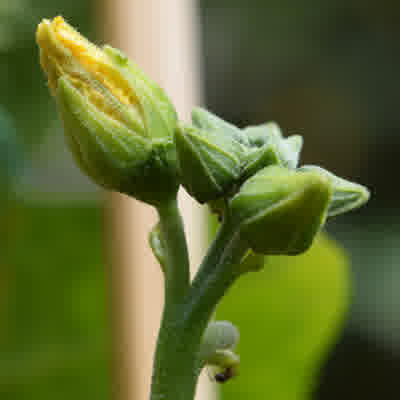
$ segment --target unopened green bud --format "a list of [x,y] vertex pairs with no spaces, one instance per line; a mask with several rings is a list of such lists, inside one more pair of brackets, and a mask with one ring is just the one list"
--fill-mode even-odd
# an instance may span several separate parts
[[279,166],[271,166],[265,168],[246,181],[230,202],[230,211],[233,219],[239,227],[242,237],[256,253],[267,254],[280,254],[295,255],[303,252],[310,247],[315,236],[324,224],[332,194],[331,185],[327,177],[315,172],[299,172]]
[[292,169],[296,168],[298,163],[303,141],[302,137],[298,135],[294,135],[284,138],[278,125],[274,121],[256,126],[249,126],[242,131],[248,138],[252,149],[247,158],[247,163],[244,174],[246,178],[252,175],[259,170],[270,165],[281,165]]
[[243,182],[263,168],[272,165],[279,165],[294,169],[297,165],[302,145],[302,138],[296,135],[288,138],[283,138],[278,125],[272,122],[257,126],[251,126],[242,130],[201,108],[195,108],[192,113],[192,126],[182,126],[176,137],[179,168],[183,184],[189,193],[201,203],[214,201],[232,197]]
[[370,194],[367,188],[359,184],[357,184],[339,177],[328,171],[320,167],[311,165],[305,165],[298,170],[303,171],[311,171],[318,173],[327,177],[331,184],[333,189],[333,194],[328,210],[328,217],[335,216],[359,207],[368,201]]
[[83,37],[60,17],[56,17],[53,21],[44,20],[39,24],[37,32],[37,41],[40,47],[41,64],[48,76],[49,87],[52,93],[57,99],[68,145],[82,171],[103,187],[129,194],[141,200],[155,205],[176,194],[178,186],[176,164],[176,155],[173,138],[177,125],[177,118],[174,108],[163,91],[146,77],[128,58],[119,51],[108,46],[98,48]]
[[183,185],[188,192],[201,203],[207,202],[222,197],[227,194],[234,183],[239,179],[243,162],[243,157],[246,152],[246,147],[240,142],[241,134],[240,130],[204,110],[194,109],[192,114],[193,126],[183,126],[178,131],[176,137],[176,144],[179,169]]
[[201,363],[223,367],[227,367],[230,361],[234,360],[238,362],[238,357],[232,352],[236,346],[239,339],[239,333],[237,328],[229,321],[211,321],[207,327],[203,337],[200,352]]

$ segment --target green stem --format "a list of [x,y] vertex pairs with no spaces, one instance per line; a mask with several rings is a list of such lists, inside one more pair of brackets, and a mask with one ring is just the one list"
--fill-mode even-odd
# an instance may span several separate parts
[[[166,301],[156,351],[151,392],[151,400],[193,400],[197,382],[202,366],[202,361],[199,356],[199,351],[203,334],[214,309],[218,302],[238,276],[237,269],[232,267],[239,262],[247,248],[242,243],[232,224],[227,220],[221,227],[202,264],[198,273],[185,297],[180,304]],[[171,240],[165,245],[172,245]]]
[[[179,213],[176,199],[158,207],[163,256],[164,262],[165,294],[164,309],[155,352],[151,390],[151,400],[169,399],[173,400],[194,398],[187,392],[180,391],[181,385],[194,388],[195,384],[188,383],[197,380],[194,370],[185,370],[182,366],[194,364],[190,359],[194,355],[189,353],[181,339],[183,329],[180,325],[181,320],[179,311],[189,290],[190,282],[190,271],[188,254],[182,219]],[[184,398],[181,393],[185,393]]]
[[165,203],[158,207],[160,229],[161,235],[161,239],[163,243],[165,262],[165,301],[169,303],[176,304],[181,303],[189,288],[190,282],[190,270],[188,253],[183,223],[177,204],[177,199],[175,198],[170,201]]
[[203,332],[206,327],[213,312],[218,303],[228,290],[233,284],[240,274],[240,269],[238,265],[247,251],[248,247],[241,239],[239,234],[230,220],[225,220],[219,229],[218,233],[193,282],[187,299],[185,305],[185,313],[184,317],[188,326],[196,326]]
[[221,261],[226,250],[235,238],[235,228],[230,219],[226,218],[220,226],[216,235],[196,275],[193,280],[191,290],[194,291],[199,290],[203,286],[205,281],[209,280],[211,274],[215,272],[215,268]]

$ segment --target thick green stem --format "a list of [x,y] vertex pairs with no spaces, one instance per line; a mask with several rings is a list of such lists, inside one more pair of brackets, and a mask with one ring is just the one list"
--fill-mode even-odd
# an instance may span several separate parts
[[[183,359],[189,354],[180,347],[179,333],[182,329],[179,326],[180,319],[179,310],[188,292],[190,283],[190,271],[188,254],[182,219],[179,212],[176,199],[175,199],[158,207],[160,229],[164,262],[165,294],[164,308],[154,360],[151,394],[151,400],[189,398],[189,394],[184,397],[180,397],[171,392],[171,387],[168,376],[179,377],[181,372],[179,367],[183,364],[189,364]],[[192,376],[181,376],[179,382],[186,382],[196,379]],[[182,360],[176,363],[176,359]]]
[[[237,276],[236,269],[232,267],[241,260],[246,249],[240,241],[237,233],[229,222],[225,222],[220,229],[192,285],[181,303],[169,301],[167,291],[162,323],[160,329],[155,358],[151,394],[151,400],[193,400],[197,382],[202,366],[202,361],[199,356],[199,352],[202,336],[215,307]],[[174,242],[166,239],[165,246],[174,246]]]
[[170,201],[158,207],[160,231],[161,231],[161,239],[163,243],[165,262],[165,302],[176,304],[181,303],[189,288],[190,282],[190,271],[188,253],[183,223],[177,204],[176,197]]

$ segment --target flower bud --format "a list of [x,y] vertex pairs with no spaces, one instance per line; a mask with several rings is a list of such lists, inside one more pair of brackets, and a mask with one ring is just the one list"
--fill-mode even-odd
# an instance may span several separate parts
[[314,172],[299,172],[279,166],[270,166],[263,169],[246,181],[230,202],[230,210],[233,220],[239,227],[242,237],[256,253],[267,254],[281,254],[294,255],[302,253],[310,247],[315,236],[324,224],[332,194],[331,184],[325,176]]
[[[287,138],[283,138],[281,131],[278,125],[274,121],[260,125],[247,127],[242,131],[248,138],[251,148],[254,149],[248,156],[246,168],[250,172],[245,172],[246,177],[252,175],[260,169],[273,164],[284,166],[293,169],[297,167],[298,162],[303,142],[302,136],[296,135],[292,135]],[[264,155],[259,157],[262,153]]]
[[284,139],[278,126],[274,123],[269,123],[257,126],[251,126],[242,130],[201,108],[195,108],[192,113],[192,126],[183,126],[177,133],[176,142],[179,168],[182,181],[187,191],[201,203],[214,201],[233,196],[240,185],[247,179],[263,168],[270,165],[280,165],[290,168],[296,168],[302,144],[302,138],[297,135]]
[[204,110],[195,109],[192,114],[193,126],[183,126],[177,131],[176,144],[179,168],[182,182],[186,190],[201,203],[208,202],[224,196],[229,192],[235,182],[239,179],[243,162],[243,157],[247,152],[246,147],[241,142],[241,133],[239,129]]
[[367,188],[359,184],[354,183],[339,177],[320,167],[311,165],[307,165],[300,168],[299,171],[312,171],[327,177],[331,184],[333,189],[333,194],[328,210],[328,217],[335,216],[359,207],[368,201],[370,194]]
[[234,349],[237,344],[239,340],[239,331],[231,322],[227,321],[211,321],[207,327],[203,337],[202,345],[206,352],[214,352],[215,350],[219,350]]
[[239,331],[230,321],[211,321],[207,327],[203,336],[200,351],[200,357],[202,364],[214,365],[223,368],[230,367],[239,363],[239,358],[233,351],[237,344],[239,339]]
[[50,91],[56,96],[64,126],[67,142],[80,168],[97,183],[108,189],[120,191],[154,205],[175,194],[178,189],[175,148],[172,141],[177,124],[177,118],[174,108],[163,91],[146,77],[142,72],[119,51],[108,46],[101,49],[90,43],[60,17],[56,17],[53,21],[44,20],[39,24],[37,32],[37,41],[40,47],[41,64],[47,74]]

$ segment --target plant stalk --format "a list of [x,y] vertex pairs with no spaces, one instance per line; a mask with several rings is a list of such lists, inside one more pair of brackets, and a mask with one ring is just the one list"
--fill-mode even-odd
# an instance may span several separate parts
[[166,268],[164,275],[165,281],[165,299],[166,305],[173,304],[177,304],[181,303],[189,288],[190,282],[190,272],[189,259],[186,239],[184,229],[183,221],[179,211],[176,197],[171,200],[160,205],[157,210],[159,215],[159,220],[161,235],[163,246]]
[[[154,364],[151,394],[150,400],[194,400],[197,381],[203,365],[199,353],[202,336],[216,305],[235,280],[238,275],[234,266],[239,263],[247,249],[240,241],[239,236],[230,222],[226,221],[221,227],[186,295],[180,302],[173,302],[168,299],[169,294],[167,289],[163,316],[158,339]],[[171,239],[164,243],[169,246],[175,245]],[[162,216],[160,212],[160,222],[162,227]],[[170,249],[171,253],[177,251]]]

